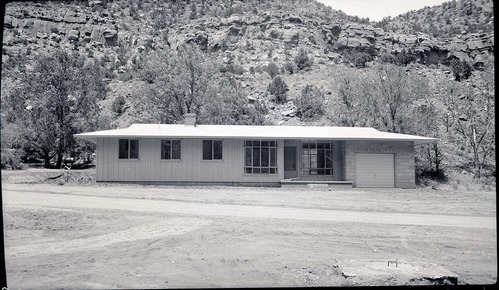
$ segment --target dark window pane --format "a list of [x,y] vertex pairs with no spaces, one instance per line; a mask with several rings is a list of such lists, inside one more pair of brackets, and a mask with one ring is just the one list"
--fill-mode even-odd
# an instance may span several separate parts
[[268,147],[269,145],[269,141],[261,141],[261,146],[264,147]]
[[327,175],[332,175],[332,169],[327,169],[326,172]]
[[262,147],[261,150],[261,166],[264,167],[268,167],[269,165],[269,148]]
[[181,141],[179,140],[172,140],[172,159],[181,159]]
[[222,147],[223,145],[222,141],[215,141],[213,142],[214,146],[214,159],[221,160],[222,158],[222,151],[223,151]]
[[277,153],[275,152],[277,152],[276,148],[270,148],[270,164],[268,165],[273,166],[277,166],[276,161],[277,157]]
[[252,148],[248,147],[250,148],[245,148],[245,166],[252,166]]
[[272,147],[277,147],[277,142],[275,141],[270,141],[270,144],[268,144]]
[[253,173],[260,173],[260,168],[253,168]]
[[245,168],[245,173],[250,174],[252,173],[252,168]]
[[171,141],[169,140],[162,140],[161,143],[161,158],[164,159],[171,159]]
[[311,149],[315,149],[316,147],[316,143],[309,143],[309,148]]
[[330,149],[331,147],[331,143],[325,143],[325,147],[326,149]]
[[326,168],[332,168],[332,150],[326,150]]
[[245,141],[245,146],[252,146],[252,141]]
[[268,174],[269,172],[269,168],[261,168],[261,173],[265,173]]
[[260,141],[252,141],[252,146],[258,146],[256,147],[260,146]]
[[133,159],[138,159],[139,157],[139,140],[130,140],[130,158]]
[[208,140],[203,140],[203,160],[211,160],[212,158],[212,142],[214,141]]
[[303,148],[306,149],[310,148],[309,143],[303,143]]
[[325,143],[317,143],[317,149],[321,149],[325,148]]
[[321,149],[318,149],[317,152],[317,168],[325,168],[325,150]]
[[253,148],[253,166],[255,167],[259,167],[260,165],[260,148]]
[[270,174],[275,174],[276,172],[275,168],[270,168],[269,171],[270,169]]
[[318,171],[317,169],[317,174],[320,175],[324,175],[325,174],[325,170],[323,169],[319,169]]
[[128,139],[119,139],[119,159],[128,159]]

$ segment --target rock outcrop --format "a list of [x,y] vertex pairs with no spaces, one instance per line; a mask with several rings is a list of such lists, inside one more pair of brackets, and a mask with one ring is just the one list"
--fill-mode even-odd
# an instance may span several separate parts
[[366,24],[336,22],[313,19],[305,14],[289,14],[278,11],[268,11],[255,14],[249,11],[219,18],[205,16],[185,23],[170,24],[167,28],[159,30],[153,26],[151,17],[145,14],[138,15],[140,20],[130,24],[129,17],[125,20],[119,9],[103,9],[101,1],[91,1],[85,6],[70,4],[59,4],[65,9],[54,9],[50,6],[37,3],[33,4],[35,8],[29,9],[27,5],[8,5],[4,20],[4,53],[14,53],[15,49],[29,45],[35,50],[46,47],[76,49],[86,53],[97,52],[116,54],[118,49],[124,48],[138,54],[159,48],[175,48],[184,43],[195,43],[206,51],[217,53],[228,51],[237,51],[241,54],[251,53],[250,59],[261,64],[270,57],[282,60],[289,59],[301,48],[313,51],[314,57],[321,62],[338,62],[344,54],[351,50],[363,51],[378,57],[383,53],[397,54],[403,51],[413,54],[421,64],[447,64],[454,59],[467,61],[478,69],[487,61],[488,55],[494,53],[494,33],[465,34],[449,39],[441,40],[422,33],[410,35],[385,31],[381,28]]
[[369,52],[378,55],[383,52],[395,54],[405,51],[410,53],[414,53],[420,62],[428,65],[442,63],[447,64],[453,59],[457,59],[468,62],[474,65],[478,64],[483,61],[484,55],[490,53],[494,53],[494,48],[493,33],[489,34],[470,34],[440,41],[426,34],[422,33],[415,35],[407,35],[390,32],[386,32],[380,28],[375,28],[369,25],[354,23],[348,23],[339,28],[335,27],[336,33],[332,33],[333,29],[328,26],[323,27],[323,33],[324,41],[329,44],[334,44],[335,49],[339,51],[352,49]]

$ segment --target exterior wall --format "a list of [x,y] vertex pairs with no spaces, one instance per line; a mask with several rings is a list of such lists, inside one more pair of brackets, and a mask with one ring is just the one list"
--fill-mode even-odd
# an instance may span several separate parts
[[[342,180],[343,171],[341,162],[340,149],[340,142],[329,141],[334,143],[333,146],[333,175],[306,175],[302,174],[301,170],[302,160],[302,155],[301,151],[303,142],[314,142],[318,140],[309,140],[305,141],[299,140],[284,140],[284,146],[296,146],[297,150],[297,160],[298,180],[323,181],[338,181]],[[326,140],[320,140],[320,141],[329,142]]]
[[346,171],[347,173],[346,166],[346,162],[345,158],[346,154],[346,146],[345,141],[341,141],[340,143],[339,141],[339,151],[338,149],[339,160],[341,171],[341,180],[345,181],[350,179],[348,179],[346,177]]
[[345,160],[344,164],[345,168],[345,180],[353,181],[355,187],[355,153],[393,153],[395,158],[395,188],[415,188],[415,172],[414,149],[413,142],[383,142],[361,141],[345,141],[344,149],[345,153],[344,156]]
[[229,182],[252,183],[276,183],[284,178],[283,164],[284,153],[282,140],[278,141],[277,159],[278,174],[244,174],[244,140],[223,140],[223,160],[202,160],[202,139],[181,139],[181,160],[161,160],[161,139],[141,138],[139,142],[139,160],[118,159],[118,138],[98,138],[97,143],[97,181],[152,182]]

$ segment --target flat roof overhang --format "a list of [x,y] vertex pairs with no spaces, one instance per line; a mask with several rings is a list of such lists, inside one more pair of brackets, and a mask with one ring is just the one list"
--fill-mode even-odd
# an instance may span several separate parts
[[375,141],[398,142],[414,142],[414,145],[439,142],[439,139],[420,136],[404,134],[383,132],[367,127],[345,127],[291,126],[217,125],[198,125],[194,126],[163,124],[134,124],[127,128],[108,130],[76,134],[74,136],[96,144],[98,138],[137,138],[202,139],[249,139],[272,140],[323,140],[346,141]]

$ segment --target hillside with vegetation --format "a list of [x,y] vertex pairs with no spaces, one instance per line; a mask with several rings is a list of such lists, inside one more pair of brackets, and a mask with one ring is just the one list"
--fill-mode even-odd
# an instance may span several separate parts
[[[75,133],[128,126],[133,123],[181,123],[186,112],[196,113],[200,124],[323,125],[348,126],[370,126],[383,131],[438,137],[442,141],[436,146],[417,147],[417,174],[443,180],[457,172],[463,172],[485,182],[495,182],[495,105],[493,28],[484,25],[481,32],[434,35],[423,29],[404,30],[396,27],[403,22],[398,18],[376,23],[350,16],[312,0],[245,1],[227,0],[153,1],[100,1],[48,2],[10,2],[5,8],[2,55],[1,119],[2,131],[2,168],[20,168],[20,162],[42,161],[45,167],[61,167],[65,159],[73,157],[81,167],[92,161],[93,146],[71,136]],[[424,9],[409,13],[430,24],[432,14]],[[450,3],[429,9],[435,12]],[[470,1],[485,4],[490,1]],[[465,6],[455,4],[458,10]]]
[[494,17],[493,0],[454,0],[432,7],[427,6],[419,10],[413,10],[395,17],[387,17],[377,23],[381,27],[386,30],[412,34],[420,32],[436,37],[443,38],[450,38],[462,35],[489,33],[494,27]]

